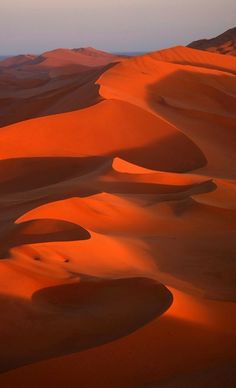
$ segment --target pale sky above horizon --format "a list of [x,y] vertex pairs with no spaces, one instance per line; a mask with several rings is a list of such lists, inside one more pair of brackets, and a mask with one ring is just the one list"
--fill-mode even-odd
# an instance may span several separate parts
[[218,35],[226,30],[235,26],[236,6],[236,0],[90,0],[0,0],[0,55],[8,55],[24,53],[38,53],[55,48],[62,47],[70,48],[92,46],[98,49],[116,52],[135,51],[149,51],[176,45],[185,45],[193,40],[212,37]]

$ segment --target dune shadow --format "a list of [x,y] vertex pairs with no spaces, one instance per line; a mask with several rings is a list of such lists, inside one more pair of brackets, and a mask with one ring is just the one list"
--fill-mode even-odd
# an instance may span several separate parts
[[[176,130],[176,132],[152,142],[152,143],[142,147],[138,147],[126,150],[119,151],[116,156],[117,156],[127,161],[149,169],[161,171],[182,173],[191,171],[198,168],[205,166],[207,162],[205,157],[201,150],[186,136]],[[157,128],[157,135],[158,133],[158,126]]]
[[[99,93],[99,86],[95,83],[103,73],[116,64],[115,62],[104,66],[100,66],[92,68],[79,65],[74,65],[72,74],[67,74],[67,69],[65,68],[65,74],[62,73],[50,78],[50,68],[41,81],[41,77],[40,71],[25,71],[25,79],[15,77],[13,72],[11,76],[7,74],[8,83],[2,82],[1,92],[3,96],[0,100],[1,105],[0,112],[0,127],[39,117],[69,112],[89,107],[95,105],[103,100]],[[8,96],[8,88],[9,83],[15,92],[16,96],[8,97],[4,97],[4,91],[6,91],[6,96]],[[17,95],[18,90],[25,90],[32,93],[27,97],[23,98]],[[1,77],[4,81],[4,71],[2,71]]]
[[6,257],[10,249],[20,245],[40,243],[50,242],[69,241],[74,241],[87,240],[91,237],[90,233],[79,225],[66,221],[54,219],[37,219],[12,225],[11,229],[1,235],[0,242],[0,257]]
[[146,388],[156,388],[157,386],[160,388],[171,388],[186,387],[197,388],[201,387],[203,388],[207,387],[222,388],[223,386],[231,388],[235,387],[236,383],[235,364],[235,360],[229,360],[227,363],[223,361],[214,366],[206,368],[203,368],[199,371],[191,373],[182,373],[174,378],[165,379],[165,381],[157,382],[147,385]]
[[[205,73],[198,73],[192,70],[179,69],[151,84],[147,85],[147,101],[150,108],[155,112],[159,113],[170,122],[180,128],[179,124],[189,117],[195,118],[203,118],[208,121],[210,118],[216,118],[221,116],[229,120],[235,118],[235,108],[234,77],[231,73],[213,74],[209,72]],[[201,125],[199,122],[199,131],[201,131]],[[214,124],[212,129],[215,131]]]
[[[8,296],[0,296],[0,303],[2,317],[0,324],[1,349],[0,354],[0,368],[1,372],[41,360],[87,349],[106,343],[127,335],[138,329],[166,311],[172,303],[172,295],[166,287],[152,280],[143,278],[135,278],[111,280],[88,278],[77,284],[70,284],[42,289],[34,293],[31,302]],[[7,333],[7,341],[4,334]]]
[[127,176],[124,176],[124,180],[122,181],[107,182],[105,181],[100,184],[102,190],[109,193],[122,194],[141,195],[139,194],[155,195],[158,201],[163,201],[183,199],[188,198],[192,195],[195,195],[209,192],[214,191],[217,187],[215,183],[209,180],[201,183],[196,183],[192,185],[184,185],[180,186],[174,185],[168,185],[155,183],[128,181]]
[[108,157],[95,157],[40,157],[22,158],[6,159],[0,161],[0,195],[29,191],[46,186],[48,186],[74,178],[82,177],[95,171],[107,164]]
[[1,258],[7,257],[10,249],[18,245],[57,241],[69,241],[82,240],[90,238],[89,232],[80,226],[72,223],[57,219],[43,219],[20,223],[15,223],[17,219],[27,212],[37,207],[54,201],[66,199],[75,196],[81,197],[90,195],[100,192],[93,183],[101,173],[108,170],[111,165],[111,161],[106,157],[96,157],[72,158],[37,157],[35,158],[24,158],[0,160],[0,208],[1,212],[0,223],[0,254]]
[[[79,225],[53,220],[34,220],[27,223],[15,224],[16,220],[26,213],[37,207],[53,202],[75,197],[85,197],[104,192],[114,194],[129,194],[136,195],[140,194],[157,195],[159,201],[164,200],[176,200],[186,198],[193,194],[211,191],[215,189],[214,183],[210,182],[189,186],[171,186],[153,183],[135,181],[132,175],[129,182],[129,174],[114,174],[112,167],[112,159],[116,156],[115,152],[106,156],[76,157],[42,157],[9,159],[0,161],[0,208],[1,212],[0,227],[1,257],[8,257],[9,248],[19,245],[42,242],[79,240],[89,238],[89,233]],[[121,155],[132,161],[135,156],[135,161],[140,165],[154,165],[154,159],[148,159],[148,147],[128,150]],[[36,228],[38,233],[32,232]]]

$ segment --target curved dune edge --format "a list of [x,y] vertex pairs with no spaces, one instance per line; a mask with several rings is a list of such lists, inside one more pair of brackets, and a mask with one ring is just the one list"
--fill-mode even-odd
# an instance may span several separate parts
[[[64,388],[68,386],[75,387],[79,384],[92,387],[97,386],[98,380],[101,387],[114,386],[153,386],[165,384],[169,381],[181,379],[183,375],[193,375],[201,382],[201,376],[204,370],[216,368],[233,363],[236,356],[234,330],[236,319],[234,303],[205,301],[201,299],[187,295],[171,288],[174,299],[172,305],[164,315],[154,320],[144,327],[129,335],[104,345],[64,357],[49,360],[14,370],[0,375],[0,383],[7,388],[17,383],[20,388],[34,384],[37,388],[41,388],[46,384],[55,384],[59,387]],[[213,383],[217,382],[213,375]]]
[[[0,375],[0,382],[6,386],[17,383],[32,387],[32,377],[40,387],[48,384],[64,387],[80,384],[93,386],[99,381],[104,387],[146,384],[167,381],[186,372],[190,374],[235,358],[235,262],[236,243],[235,238],[236,213],[235,192],[235,75],[236,64],[235,59],[178,47],[124,61],[105,72],[98,81],[100,88],[99,104],[93,105],[88,95],[88,106],[84,109],[22,121],[1,129],[0,144],[0,202],[1,212],[0,287],[1,301],[5,313],[0,323],[3,329],[1,370],[5,371],[29,363],[36,364]],[[72,101],[77,94],[73,88],[72,94],[66,92],[58,102],[56,113],[68,110],[64,104],[67,97]],[[61,355],[78,352],[70,356]]]
[[[235,171],[232,167],[236,162],[235,158],[234,145],[236,141],[235,134],[235,116],[236,58],[205,52],[183,47],[177,47],[133,58],[117,65],[102,75],[97,82],[100,87],[99,92],[102,97],[106,99],[125,101],[153,114],[172,125],[179,131],[184,134],[198,146],[207,161],[206,165],[199,170],[200,174],[222,178],[235,179]],[[227,130],[227,136],[224,135]]]
[[[134,105],[126,102],[113,100],[106,100],[89,108],[73,112],[24,121],[13,125],[4,127],[1,131],[1,159],[36,157],[114,157],[118,156],[132,163],[138,164],[145,168],[157,170],[176,172],[185,172],[202,167],[206,164],[206,160],[200,149],[186,136],[165,121]],[[21,140],[22,148],[17,147],[17,142]],[[111,134],[110,128],[114,128]],[[65,127],[67,134],[65,138]]]
[[1,338],[1,347],[0,358],[1,372],[34,362],[98,346],[129,334],[165,312],[172,303],[172,295],[164,286],[148,279],[142,278],[119,279],[115,280],[93,279],[88,277],[77,283],[60,285],[41,289],[33,293],[31,300],[23,299],[8,295],[2,296],[0,303],[3,314],[0,324],[1,333],[9,332],[9,342]]
[[67,49],[59,49],[50,51],[37,56],[27,55],[21,55],[8,58],[0,62],[0,127],[35,117],[45,116],[84,108],[96,104],[102,100],[98,92],[98,87],[95,83],[99,76],[110,67],[116,63],[126,59],[126,57],[115,55],[89,48],[71,50]]

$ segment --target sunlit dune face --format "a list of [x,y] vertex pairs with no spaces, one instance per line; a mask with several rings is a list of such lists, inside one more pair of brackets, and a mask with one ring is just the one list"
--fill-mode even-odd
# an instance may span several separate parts
[[[236,357],[234,329],[236,321],[234,306],[236,293],[235,272],[236,185],[235,180],[235,85],[236,59],[180,47],[133,58],[120,58],[88,48],[84,50],[54,50],[39,57],[26,56],[5,62],[2,74],[7,74],[7,86],[1,93],[5,102],[1,112],[0,157],[0,282],[1,331],[0,371],[5,372],[18,367],[25,367],[0,377],[0,385],[6,376],[11,380],[25,371],[28,379],[38,367],[47,372],[55,367],[63,385],[94,386],[94,381],[102,381],[104,386],[145,386],[186,373],[190,374]],[[10,113],[20,103],[14,118]],[[64,373],[76,367],[79,373]],[[21,69],[19,78],[15,77],[16,68]]]
[[113,162],[112,166],[114,170],[122,173],[135,174],[149,174],[155,172],[152,170],[146,169],[137,165],[128,162],[119,158],[115,158],[113,161]]

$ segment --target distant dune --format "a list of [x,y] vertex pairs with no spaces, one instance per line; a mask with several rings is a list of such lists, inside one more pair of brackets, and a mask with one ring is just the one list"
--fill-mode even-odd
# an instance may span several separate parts
[[17,68],[19,65],[22,72],[24,70],[31,71],[36,71],[40,68],[51,70],[51,68],[64,67],[69,64],[69,65],[73,65],[78,64],[82,66],[86,66],[93,67],[102,66],[112,62],[116,62],[125,56],[117,55],[98,50],[91,47],[85,47],[87,48],[67,49],[62,49],[64,48],[57,49],[43,53],[40,55],[21,55],[13,56],[6,58],[0,62],[0,67],[1,69],[5,67],[7,68],[12,67]]
[[0,258],[0,386],[4,388],[83,387],[211,387],[235,385],[236,335],[235,229],[236,225],[236,114],[235,110],[236,58],[180,46],[130,58],[118,57],[91,49],[57,50],[36,57],[26,56],[5,61],[1,65],[0,194],[1,213]]
[[196,49],[202,50],[206,50],[212,52],[223,54],[226,54],[236,56],[236,27],[235,27],[231,29],[230,29],[225,32],[214,38],[208,39],[203,39],[195,41],[189,44],[189,47]]
[[99,102],[101,98],[98,93],[98,87],[94,85],[98,77],[111,65],[125,59],[126,57],[111,54],[91,48],[82,48],[78,49],[59,49],[47,52],[38,56],[32,55],[20,55],[8,58],[0,62],[0,126],[4,126],[19,121],[25,120],[31,118],[69,111],[85,107]]

